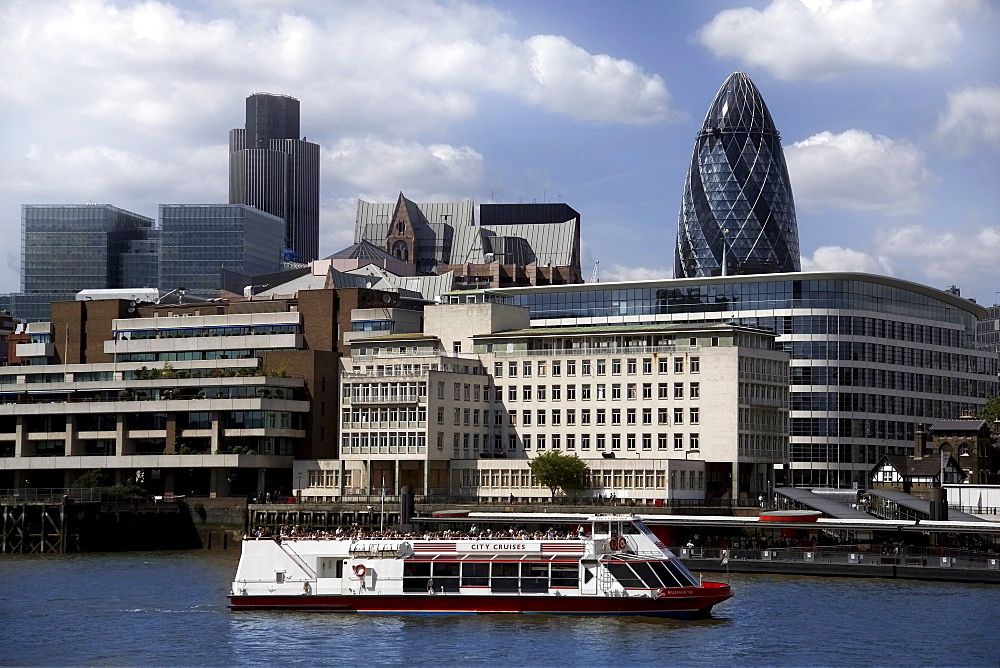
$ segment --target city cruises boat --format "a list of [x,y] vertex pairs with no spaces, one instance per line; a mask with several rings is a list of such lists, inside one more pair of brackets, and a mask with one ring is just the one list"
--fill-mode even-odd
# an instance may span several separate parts
[[533,531],[514,529],[500,514],[471,513],[466,528],[422,533],[405,538],[368,538],[358,530],[351,536],[248,537],[242,544],[242,554],[229,600],[233,610],[281,609],[307,611],[385,613],[464,614],[488,613],[630,615],[688,618],[709,616],[713,606],[733,596],[729,584],[701,581],[634,515],[580,515],[578,520],[547,524],[545,519],[516,516],[521,526],[536,527]]

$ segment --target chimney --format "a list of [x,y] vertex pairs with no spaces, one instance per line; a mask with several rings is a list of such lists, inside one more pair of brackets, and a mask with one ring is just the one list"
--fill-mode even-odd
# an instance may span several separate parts
[[926,440],[926,435],[923,424],[918,424],[914,434],[915,443],[914,454],[914,459],[922,459],[924,455]]

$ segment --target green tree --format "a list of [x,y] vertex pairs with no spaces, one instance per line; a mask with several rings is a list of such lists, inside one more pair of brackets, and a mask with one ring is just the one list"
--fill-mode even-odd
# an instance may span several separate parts
[[567,494],[583,489],[588,469],[586,463],[576,455],[566,455],[558,451],[553,450],[536,457],[529,462],[529,466],[537,481],[550,489],[554,498],[560,489]]
[[984,420],[992,429],[993,422],[1000,418],[1000,393],[990,399],[984,406],[979,415],[980,419]]
[[71,487],[80,489],[87,488],[99,488],[105,486],[106,482],[106,478],[104,472],[99,469],[92,469],[83,474],[72,483]]

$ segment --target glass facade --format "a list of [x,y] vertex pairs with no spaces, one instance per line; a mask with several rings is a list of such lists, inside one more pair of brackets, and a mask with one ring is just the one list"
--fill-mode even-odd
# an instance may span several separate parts
[[279,218],[248,206],[238,205],[160,205],[160,247],[159,284],[162,290],[170,290],[180,287],[199,293],[216,294],[222,284],[221,273],[224,269],[248,276],[272,273],[280,270],[282,249],[284,241],[284,222]]
[[798,236],[792,193],[779,136],[767,107],[754,83],[744,73],[736,72],[728,78],[713,100],[697,138],[684,188],[675,252],[675,278],[799,271],[800,267]]
[[723,322],[760,327],[777,333],[777,344],[792,355],[789,418],[792,483],[802,485],[846,486],[865,482],[867,472],[884,453],[905,453],[912,445],[915,426],[943,418],[957,418],[965,411],[978,411],[998,390],[996,353],[977,342],[976,326],[987,313],[982,307],[942,291],[893,278],[847,273],[811,273],[788,275],[737,276],[619,284],[597,284],[536,288],[513,288],[489,291],[490,296],[530,309],[532,325],[545,327],[650,322],[700,323]]
[[22,205],[22,245],[21,284],[22,292],[28,294],[54,293],[73,294],[84,289],[132,287],[123,284],[123,256],[133,241],[147,238],[153,227],[152,219],[108,205]]

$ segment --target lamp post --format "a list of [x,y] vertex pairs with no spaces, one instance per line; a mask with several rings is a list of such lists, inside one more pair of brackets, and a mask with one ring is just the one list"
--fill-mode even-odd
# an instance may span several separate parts
[[296,475],[298,476],[297,497],[297,502],[301,504],[302,492],[302,487],[301,483],[302,475],[301,471]]
[[721,230],[723,237],[724,242],[723,246],[722,261],[722,267],[721,276],[728,276],[727,269],[728,231],[728,228]]

